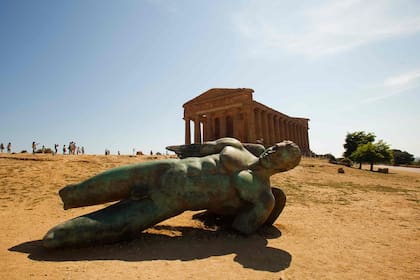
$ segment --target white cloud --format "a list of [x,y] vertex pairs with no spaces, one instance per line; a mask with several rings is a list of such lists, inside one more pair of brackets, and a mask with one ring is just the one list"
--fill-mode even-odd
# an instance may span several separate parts
[[384,80],[382,84],[371,86],[366,89],[371,96],[373,94],[374,96],[364,99],[362,103],[370,103],[374,102],[394,96],[401,94],[409,90],[415,89],[420,87],[420,69],[416,69],[408,72],[390,77]]
[[399,75],[392,77],[389,78],[384,81],[384,86],[391,87],[403,87],[412,84],[412,83],[420,78],[420,70],[415,70],[410,72]]
[[290,3],[284,1],[266,0],[264,1],[251,1],[249,5],[233,16],[235,25],[240,34],[247,39],[254,52],[271,53],[282,50],[311,57],[315,57],[342,52],[374,42],[386,39],[410,35],[420,31],[420,2],[407,0],[371,0],[367,1],[355,0],[327,1],[320,5],[306,5],[302,8],[300,4]]

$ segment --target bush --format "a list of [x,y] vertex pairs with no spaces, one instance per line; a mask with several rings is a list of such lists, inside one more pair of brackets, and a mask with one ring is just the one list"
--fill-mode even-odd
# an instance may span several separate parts
[[36,153],[43,153],[52,154],[53,152],[51,148],[44,148],[44,150],[40,149],[36,150],[35,154]]
[[327,158],[329,163],[337,164],[335,163],[337,163],[337,159],[333,156],[335,155],[333,155],[329,153],[330,154],[325,154],[323,157]]
[[393,156],[393,161],[394,165],[406,164],[410,164],[414,162],[415,159],[413,155],[405,151],[397,150],[398,149],[394,149],[392,150]]
[[346,165],[344,166],[350,167],[354,164],[353,163],[349,158],[344,158],[339,160],[339,164]]

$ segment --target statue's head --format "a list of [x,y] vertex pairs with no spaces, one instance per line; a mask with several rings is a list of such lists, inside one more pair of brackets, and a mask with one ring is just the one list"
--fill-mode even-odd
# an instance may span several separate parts
[[296,144],[291,141],[283,141],[272,146],[266,149],[260,156],[259,160],[262,167],[273,170],[275,172],[281,172],[289,170],[293,168],[299,164],[301,157],[301,152],[299,148]]

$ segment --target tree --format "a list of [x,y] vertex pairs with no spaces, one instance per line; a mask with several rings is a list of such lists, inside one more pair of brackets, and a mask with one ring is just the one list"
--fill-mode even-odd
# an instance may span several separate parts
[[395,165],[404,164],[411,164],[414,160],[414,156],[408,152],[395,149],[392,150],[393,156],[393,161]]
[[357,131],[359,132],[347,133],[345,140],[345,144],[343,145],[346,151],[342,154],[345,158],[349,158],[355,161],[355,160],[351,158],[351,156],[357,149],[360,145],[374,142],[376,136],[372,133],[367,133],[363,131]]
[[392,159],[392,152],[389,147],[390,146],[381,140],[379,142],[375,143],[370,142],[365,144],[359,145],[355,152],[352,153],[350,157],[355,161],[360,163],[360,169],[362,163],[370,163],[370,171],[373,171],[373,164],[378,163],[389,163]]

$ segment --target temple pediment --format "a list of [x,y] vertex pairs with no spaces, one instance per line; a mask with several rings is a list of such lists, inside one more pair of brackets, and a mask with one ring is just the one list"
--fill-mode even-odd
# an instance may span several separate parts
[[228,88],[213,88],[209,90],[190,100],[186,102],[183,106],[184,107],[190,105],[204,103],[211,101],[213,101],[219,99],[227,99],[227,100],[238,97],[239,96],[245,96],[252,100],[252,94],[254,91],[253,89],[245,88],[238,88],[234,89]]

